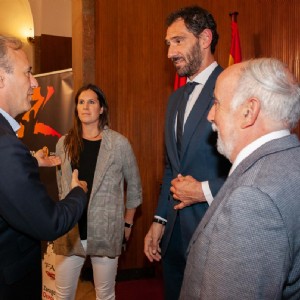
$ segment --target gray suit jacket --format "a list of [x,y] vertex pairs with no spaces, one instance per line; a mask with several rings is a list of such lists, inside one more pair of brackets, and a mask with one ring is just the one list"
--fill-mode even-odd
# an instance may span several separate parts
[[180,299],[238,300],[271,299],[300,299],[300,153],[300,145],[296,136],[288,136],[271,141],[262,146],[245,159],[228,178],[205,215],[194,234],[189,247],[189,252]]
[[[88,222],[87,251],[85,252],[80,241],[79,230],[77,225],[68,233],[54,242],[54,249],[56,254],[65,255],[80,255],[78,256],[93,255],[113,257],[121,255],[121,250],[124,231],[124,216],[125,204],[127,208],[136,208],[142,203],[142,189],[140,176],[135,156],[128,140],[122,135],[110,129],[106,128],[102,133],[102,140],[98,156],[91,193],[88,206]],[[61,167],[57,172],[57,178],[59,194],[60,199],[69,192],[72,175],[70,160],[66,157],[63,145],[65,136],[58,141],[56,148],[57,155],[61,156],[62,162]],[[126,180],[126,202],[124,202],[124,183]]]

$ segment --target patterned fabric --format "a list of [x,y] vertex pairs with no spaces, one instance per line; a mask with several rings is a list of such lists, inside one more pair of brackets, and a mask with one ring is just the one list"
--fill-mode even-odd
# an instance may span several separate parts
[[[142,192],[140,176],[136,160],[130,144],[126,138],[120,134],[110,129],[106,128],[103,132],[102,141],[98,157],[88,209],[88,225],[87,251],[86,254],[81,244],[77,225],[67,234],[54,242],[54,249],[56,254],[65,255],[95,255],[113,257],[120,255],[121,251],[124,229],[124,181],[127,181],[126,208],[135,208],[141,204],[142,200]],[[57,179],[60,198],[69,192],[72,173],[70,162],[65,156],[63,146],[64,136],[58,142],[56,149],[56,154],[60,156],[62,160],[61,168],[57,171]]]
[[259,148],[243,161],[228,178],[205,215],[195,232],[191,240],[188,257],[180,299],[234,300],[273,299],[300,299],[300,186],[299,182],[300,174],[300,145],[296,136],[287,136],[267,143]]

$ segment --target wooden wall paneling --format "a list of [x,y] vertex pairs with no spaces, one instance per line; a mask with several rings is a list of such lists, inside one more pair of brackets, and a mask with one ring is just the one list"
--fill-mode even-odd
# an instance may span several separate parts
[[72,32],[73,30],[72,39],[72,46],[73,50],[72,57],[72,63],[74,78],[74,91],[76,91],[84,84],[91,83],[95,83],[95,37],[96,39],[95,30],[95,0],[72,0]]
[[83,78],[84,77],[83,66],[84,61],[83,58],[83,36],[84,32],[83,27],[83,22],[82,13],[83,15],[82,1],[78,0],[72,0],[72,50],[73,48],[72,55],[72,65],[74,81],[74,91],[77,91],[82,84]]
[[41,36],[35,36],[34,39],[34,43],[32,44],[34,49],[34,70],[33,68],[34,74],[41,74],[40,67],[41,52],[40,41]]
[[39,51],[40,49],[39,69],[38,67],[40,73],[44,73],[71,68],[72,66],[72,38],[68,37],[63,37],[50,35],[42,34],[39,39]]
[[[112,128],[127,136],[132,145],[138,161],[142,178],[144,202],[138,214],[131,241],[128,246],[128,250],[120,259],[120,269],[145,267],[149,265],[143,253],[143,239],[151,223],[156,204],[163,172],[164,160],[163,130],[165,113],[168,96],[172,92],[175,73],[173,66],[167,58],[167,49],[164,41],[165,37],[165,19],[168,14],[175,9],[196,3],[189,0],[161,0],[144,1],[122,0],[111,1],[105,0],[95,0],[95,74],[96,82],[104,91],[109,101]],[[254,57],[271,56],[276,57],[286,62],[299,78],[299,40],[297,16],[300,12],[300,3],[296,0],[285,1],[275,0],[271,1],[261,0],[230,0],[226,1],[210,0],[198,0],[197,4],[209,10],[213,15],[217,23],[220,37],[215,56],[220,65],[226,67],[228,63],[231,33],[229,12],[238,11],[238,23],[240,35],[243,59],[249,59]],[[299,126],[295,131],[299,134]]]
[[[106,93],[110,107],[110,112],[112,128],[122,133],[130,140],[139,164],[142,179],[144,203],[138,212],[131,241],[128,246],[128,251],[121,257],[120,268],[138,268],[147,265],[143,250],[143,242],[145,234],[151,224],[154,210],[156,206],[159,191],[163,164],[163,126],[166,102],[170,89],[168,89],[166,79],[161,76],[161,70],[162,62],[166,60],[164,40],[164,35],[161,29],[163,23],[162,2],[157,0],[146,2],[118,1],[111,3],[105,1],[97,2],[97,18],[96,31],[98,36],[103,36],[105,43],[102,39],[96,40],[96,59],[97,65],[96,80]],[[113,15],[109,20],[100,16]]]
[[[260,57],[274,57],[279,59],[286,63],[288,67],[292,70],[299,82],[300,79],[299,51],[300,39],[298,29],[299,25],[300,2],[296,0],[285,1],[277,0],[270,1],[262,0],[249,1],[245,0],[230,0],[225,2],[200,0],[197,3],[210,11],[216,20],[220,37],[215,56],[217,60],[223,67],[227,67],[231,36],[229,12],[238,11],[238,24],[240,36],[243,60]],[[294,130],[300,138],[299,124]]]

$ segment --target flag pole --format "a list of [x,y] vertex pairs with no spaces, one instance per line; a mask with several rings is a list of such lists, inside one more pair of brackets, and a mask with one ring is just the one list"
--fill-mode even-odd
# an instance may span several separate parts
[[230,18],[231,16],[232,21],[237,22],[237,17],[239,13],[236,11],[235,12],[229,13]]
[[240,43],[239,34],[238,30],[237,17],[239,13],[236,11],[229,13],[229,15],[231,18],[231,42],[230,51],[229,60],[228,64],[229,66],[235,63],[241,62],[242,60],[241,48]]

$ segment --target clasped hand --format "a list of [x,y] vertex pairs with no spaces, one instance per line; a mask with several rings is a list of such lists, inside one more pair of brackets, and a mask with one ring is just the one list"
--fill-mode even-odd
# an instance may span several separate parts
[[173,209],[181,209],[185,207],[189,206],[195,203],[202,202],[206,202],[205,197],[202,188],[202,184],[191,176],[182,176],[180,173],[176,178],[171,181],[171,186],[170,190],[173,194],[173,198],[179,201],[181,202],[173,207],[175,208]]
[[[35,152],[34,157],[37,159],[39,167],[52,167],[57,166],[61,164],[61,160],[59,156],[51,155],[50,157],[48,148],[45,146],[42,148]],[[74,170],[72,175],[71,188],[77,187],[77,186],[81,187],[84,191],[86,193],[88,189],[87,188],[87,183],[78,179],[78,170]]]

